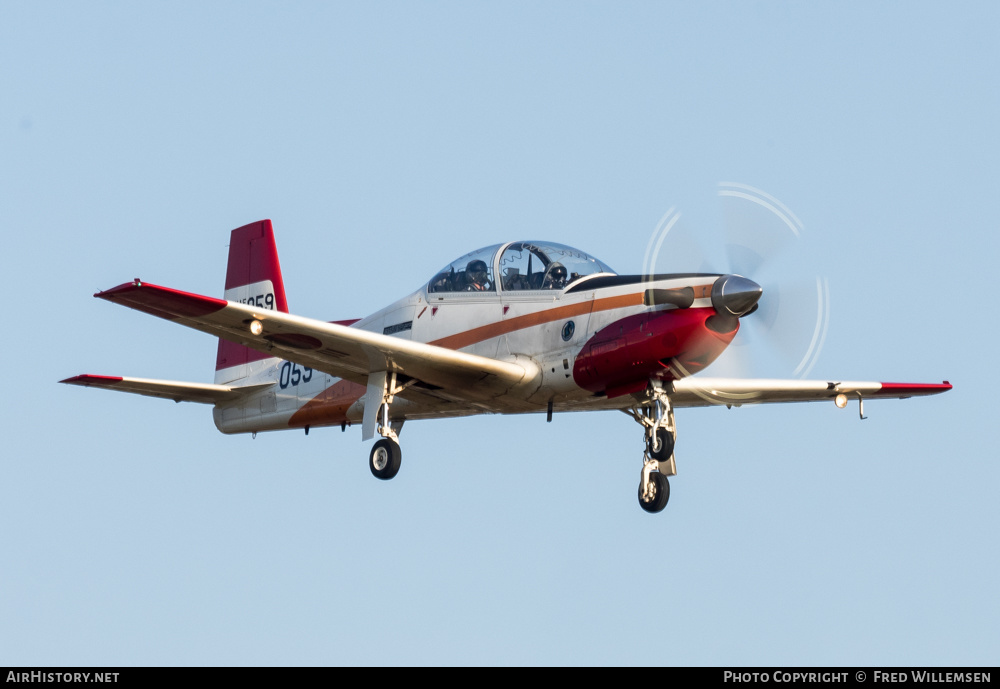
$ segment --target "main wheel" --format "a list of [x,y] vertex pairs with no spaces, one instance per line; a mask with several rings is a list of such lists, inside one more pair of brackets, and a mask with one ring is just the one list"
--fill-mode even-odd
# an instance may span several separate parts
[[375,443],[370,455],[370,470],[375,477],[385,481],[391,479],[398,473],[401,463],[401,450],[399,445],[391,439],[383,438]]
[[674,436],[672,432],[665,428],[658,428],[652,438],[647,441],[647,448],[650,458],[659,462],[668,460],[673,453],[674,449]]
[[652,513],[658,513],[664,509],[669,499],[670,489],[669,482],[666,475],[658,472],[654,472],[650,474],[650,480],[653,485],[653,496],[648,502],[644,501],[643,496],[642,484],[640,484],[638,491],[638,500],[641,507],[646,511]]

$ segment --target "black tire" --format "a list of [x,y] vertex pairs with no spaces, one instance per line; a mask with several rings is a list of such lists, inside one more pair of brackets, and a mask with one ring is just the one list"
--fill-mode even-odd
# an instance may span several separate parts
[[401,466],[401,450],[399,445],[391,439],[383,438],[373,446],[370,456],[370,470],[375,477],[382,480],[389,480],[396,476]]
[[653,499],[648,502],[643,501],[642,487],[641,483],[638,490],[638,500],[642,509],[650,513],[657,513],[663,510],[666,506],[669,499],[670,489],[669,482],[666,475],[658,472],[654,472],[650,474],[650,480],[653,484],[654,490],[654,494]]
[[659,462],[668,460],[674,452],[674,434],[665,428],[660,428],[656,430],[655,437],[647,442],[647,449],[650,458]]

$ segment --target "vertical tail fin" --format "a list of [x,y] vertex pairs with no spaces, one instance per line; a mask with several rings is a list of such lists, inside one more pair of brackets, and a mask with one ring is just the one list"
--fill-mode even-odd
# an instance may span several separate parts
[[[234,229],[231,234],[224,298],[231,301],[254,304],[264,309],[272,309],[287,313],[288,309],[271,221],[263,220]],[[270,358],[267,354],[247,348],[236,343],[220,339],[218,348],[215,378],[215,384],[229,383],[249,375],[251,363]]]

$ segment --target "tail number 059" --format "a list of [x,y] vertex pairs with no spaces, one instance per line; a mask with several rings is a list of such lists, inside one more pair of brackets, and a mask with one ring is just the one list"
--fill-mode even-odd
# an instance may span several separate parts
[[238,303],[265,308],[271,310],[275,310],[274,301],[274,293],[267,293],[265,294],[260,294],[242,299],[239,300]]

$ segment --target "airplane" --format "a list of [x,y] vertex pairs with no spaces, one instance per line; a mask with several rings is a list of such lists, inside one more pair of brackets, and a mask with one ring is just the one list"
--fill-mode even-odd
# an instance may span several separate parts
[[742,275],[709,273],[622,275],[583,251],[550,241],[516,241],[484,247],[450,262],[417,290],[364,319],[327,322],[290,313],[270,219],[232,230],[223,299],[195,294],[134,280],[93,295],[219,337],[214,383],[210,384],[86,374],[67,378],[62,383],[212,405],[215,426],[226,434],[336,426],[361,425],[363,442],[380,436],[368,456],[371,473],[378,479],[391,480],[401,468],[400,431],[407,420],[460,417],[486,413],[518,414],[581,411],[618,410],[630,415],[643,429],[645,447],[637,497],[643,511],[659,513],[670,499],[669,476],[675,475],[676,409],[696,406],[831,401],[841,408],[857,399],[861,418],[865,399],[904,398],[942,393],[952,388],[951,383],[896,383],[829,380],[710,378],[696,377],[724,352],[739,331],[741,319],[755,313],[764,290]]

